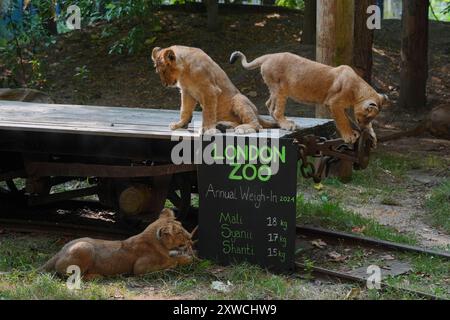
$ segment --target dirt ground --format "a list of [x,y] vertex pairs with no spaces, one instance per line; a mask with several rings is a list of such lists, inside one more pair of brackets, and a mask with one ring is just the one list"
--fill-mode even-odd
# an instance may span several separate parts
[[393,227],[401,233],[412,233],[417,235],[420,245],[427,247],[446,247],[450,246],[450,235],[435,226],[431,225],[429,216],[425,209],[425,203],[432,189],[438,186],[450,177],[450,157],[449,153],[450,147],[450,141],[446,140],[436,139],[430,136],[424,136],[417,138],[405,138],[395,141],[383,143],[378,149],[383,152],[393,152],[415,157],[423,157],[428,156],[430,152],[446,159],[447,167],[440,169],[426,169],[420,168],[411,170],[406,173],[407,180],[404,193],[397,197],[394,204],[372,203],[371,202],[358,205],[348,202],[346,206],[350,209],[366,217],[373,219],[381,224]]

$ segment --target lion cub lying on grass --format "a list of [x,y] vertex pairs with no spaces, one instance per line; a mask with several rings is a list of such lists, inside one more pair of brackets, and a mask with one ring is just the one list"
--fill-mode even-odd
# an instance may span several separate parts
[[40,269],[44,271],[55,271],[59,274],[66,275],[68,266],[75,265],[79,267],[83,276],[86,280],[102,276],[108,276],[122,274],[132,274],[137,275],[187,264],[192,263],[192,234],[188,233],[176,219],[172,210],[164,209],[157,220],[151,224],[141,233],[122,241],[110,241],[87,238],[76,239],[68,243]]
[[248,63],[245,55],[239,51],[232,53],[230,59],[230,64],[240,59],[244,69],[250,70],[260,68],[262,76],[270,92],[270,97],[266,104],[272,116],[284,130],[296,130],[295,123],[286,119],[284,113],[287,98],[291,98],[299,102],[327,105],[336,123],[337,129],[346,143],[355,143],[360,133],[352,129],[350,122],[345,113],[346,108],[353,107],[354,115],[361,129],[368,128],[376,143],[376,137],[371,122],[378,114],[382,107],[386,106],[388,101],[387,96],[379,94],[349,67],[344,65],[335,68],[289,53],[280,53],[264,55]]
[[174,130],[187,127],[191,120],[193,112],[198,102],[201,106],[203,118],[202,133],[212,134],[217,132],[216,125],[218,124],[224,127],[233,127],[238,135],[258,131],[263,128],[272,128],[277,127],[276,123],[265,120],[258,116],[257,109],[251,101],[236,88],[223,70],[201,49],[182,46],[173,46],[163,49],[157,47],[152,50],[152,58],[157,72],[160,76],[162,85],[181,88],[181,108],[180,121],[171,124],[170,128]]

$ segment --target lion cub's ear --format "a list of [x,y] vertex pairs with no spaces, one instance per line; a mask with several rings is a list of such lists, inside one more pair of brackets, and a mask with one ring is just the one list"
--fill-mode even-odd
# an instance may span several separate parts
[[154,49],[153,47],[152,53],[151,57],[152,56],[153,63],[154,61],[155,63],[157,56],[157,55],[161,49],[160,47],[155,47]]
[[379,110],[378,106],[376,102],[372,100],[368,100],[364,102],[363,107],[366,114],[378,113],[379,111]]
[[172,210],[168,208],[164,208],[161,212],[159,218],[171,218],[175,219],[175,215],[173,211],[174,210]]
[[172,224],[168,224],[164,226],[157,229],[156,233],[156,237],[158,241],[162,240],[165,237],[173,233],[173,226]]
[[176,61],[176,57],[174,51],[171,49],[169,49],[164,52],[164,60],[165,62],[170,64],[175,62]]

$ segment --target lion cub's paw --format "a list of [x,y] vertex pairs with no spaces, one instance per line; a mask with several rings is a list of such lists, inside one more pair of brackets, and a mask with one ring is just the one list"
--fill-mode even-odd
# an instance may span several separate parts
[[295,122],[288,120],[284,121],[279,123],[281,129],[289,131],[295,131],[299,129],[299,128],[295,123]]
[[351,135],[342,135],[342,139],[343,139],[345,143],[352,144],[354,144],[358,139],[360,135],[361,134],[357,131],[353,130]]
[[218,129],[214,127],[212,128],[206,128],[204,127],[200,129],[200,134],[208,136],[216,135],[222,133]]
[[186,129],[188,126],[189,125],[182,122],[174,122],[170,124],[169,127],[172,130],[182,129]]
[[245,124],[242,125],[240,125],[235,128],[235,133],[238,134],[250,134],[255,133],[263,128],[259,125],[255,127]]

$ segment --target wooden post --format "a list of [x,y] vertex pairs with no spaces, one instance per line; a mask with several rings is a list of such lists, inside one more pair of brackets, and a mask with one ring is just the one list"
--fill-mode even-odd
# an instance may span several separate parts
[[307,44],[315,44],[316,40],[316,14],[317,4],[316,0],[305,0],[304,18],[303,23],[302,43]]
[[209,31],[215,31],[217,30],[219,26],[218,15],[218,0],[206,0],[207,14],[207,27]]
[[367,8],[370,6],[375,4],[376,0],[357,0],[355,3],[354,42],[353,65],[355,70],[366,82],[371,83],[373,59],[372,51],[374,31],[367,27],[367,19],[369,18],[369,14],[367,14]]
[[402,108],[411,109],[415,111],[426,107],[426,87],[428,72],[428,9],[429,1],[419,0],[403,0],[402,19],[401,67],[400,82],[400,92],[399,103]]
[[[351,65],[353,58],[354,19],[354,0],[317,0],[317,25],[316,48],[316,59],[318,62],[333,66],[345,65]],[[326,106],[316,106],[316,117],[321,118],[329,118],[330,114]]]

